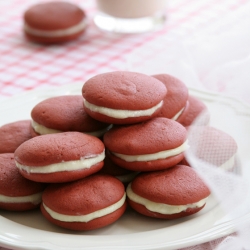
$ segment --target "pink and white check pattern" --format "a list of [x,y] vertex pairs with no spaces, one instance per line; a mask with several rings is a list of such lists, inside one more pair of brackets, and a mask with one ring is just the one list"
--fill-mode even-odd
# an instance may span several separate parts
[[97,29],[92,22],[92,18],[95,12],[95,4],[93,0],[75,0],[73,1],[81,6],[86,12],[89,18],[89,26],[86,32],[76,41],[64,45],[44,46],[28,42],[23,35],[22,29],[23,23],[22,17],[23,13],[29,6],[38,1],[24,0],[16,0],[6,1],[0,0],[1,11],[0,22],[0,98],[11,96],[15,94],[41,86],[55,86],[82,81],[83,82],[94,75],[104,72],[116,70],[122,70],[127,68],[125,56],[133,52],[133,50],[141,46],[158,38],[165,36],[175,39],[184,39],[200,32],[212,33],[219,32],[223,28],[223,18],[229,15],[232,15],[240,9],[244,9],[244,4],[248,1],[240,0],[205,0],[201,1],[193,0],[181,0],[169,1],[168,16],[168,20],[166,26],[161,30],[151,33],[136,35],[122,35],[105,33]]
[[[22,16],[24,11],[32,4],[38,2],[31,0],[12,0],[8,1],[0,0],[0,100],[28,90],[34,89],[41,86],[60,86],[66,84],[85,81],[96,74],[116,70],[124,70],[128,69],[128,65],[126,56],[141,46],[156,41],[160,43],[162,37],[162,43],[154,47],[157,51],[153,51],[149,54],[159,53],[159,48],[163,48],[166,36],[169,42],[189,38],[193,36],[212,35],[222,32],[237,24],[239,15],[243,20],[248,14],[244,7],[250,2],[247,0],[169,0],[169,6],[167,11],[168,19],[166,25],[163,29],[150,33],[134,35],[126,35],[105,33],[97,29],[92,22],[92,18],[96,10],[94,0],[73,0],[72,2],[80,5],[87,13],[89,20],[89,26],[85,33],[76,41],[61,45],[45,46],[31,43],[24,38],[22,29],[23,23]],[[188,248],[188,250],[202,249],[207,250],[213,249],[222,239],[216,241]],[[146,58],[136,58],[138,63]],[[229,15],[231,21],[228,22]],[[1,250],[5,249],[0,247]]]

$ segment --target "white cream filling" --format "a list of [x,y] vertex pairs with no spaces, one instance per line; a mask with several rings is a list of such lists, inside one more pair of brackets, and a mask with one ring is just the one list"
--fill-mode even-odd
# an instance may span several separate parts
[[133,192],[131,187],[131,183],[130,183],[127,188],[126,190],[128,198],[133,201],[144,206],[149,210],[153,212],[156,212],[162,214],[175,214],[185,211],[189,208],[198,208],[203,206],[206,202],[207,198],[201,200],[195,203],[193,203],[185,205],[170,205],[162,203],[157,203],[144,198],[138,195]]
[[22,196],[16,197],[1,195],[0,193],[0,202],[7,203],[31,203],[35,204],[35,205],[40,203],[42,199],[42,192],[31,195],[26,196]]
[[31,122],[32,129],[33,128],[38,134],[43,135],[48,134],[61,133],[62,131],[54,129],[48,128],[38,123],[33,120]]
[[89,109],[90,111],[99,113],[113,118],[122,119],[133,117],[137,117],[148,116],[152,115],[155,111],[161,107],[163,103],[163,101],[162,101],[153,107],[149,109],[143,110],[126,110],[114,109],[98,106],[90,103],[84,99],[84,103],[85,107]]
[[27,166],[22,165],[17,162],[16,161],[16,165],[20,170],[25,171],[28,173],[34,173],[41,174],[58,172],[78,170],[87,169],[96,164],[104,160],[105,156],[105,152],[104,150],[101,154],[93,156],[88,157],[90,158],[85,158],[83,157],[79,160],[62,162],[39,167]]
[[45,209],[50,215],[53,218],[60,221],[69,222],[88,222],[94,219],[99,218],[112,213],[120,208],[124,203],[126,199],[126,193],[124,193],[124,194],[121,200],[120,200],[114,204],[112,204],[112,205],[97,211],[93,212],[89,214],[83,215],[67,215],[58,213],[52,210],[43,203],[43,205]]
[[31,27],[26,23],[24,25],[24,30],[28,33],[32,35],[46,37],[60,37],[72,35],[77,33],[85,29],[87,25],[87,22],[84,18],[80,23],[69,28],[65,29],[51,30],[49,31],[36,29]]
[[183,152],[188,148],[188,144],[186,140],[182,145],[176,148],[168,150],[162,151],[155,153],[151,154],[139,155],[128,155],[112,152],[112,154],[113,154],[119,158],[127,162],[150,161],[168,158],[169,157],[175,156]]
[[[31,124],[33,129],[35,130],[35,132],[41,135],[47,134],[51,134],[64,132],[64,131],[52,129],[44,126],[38,123],[33,120],[32,120]],[[109,126],[103,129],[91,132],[83,132],[83,133],[94,136],[99,137],[100,137],[106,133],[109,130],[112,125],[109,125]]]
[[184,110],[185,108],[186,107],[182,108],[173,118],[170,119],[174,120],[177,120],[180,116]]

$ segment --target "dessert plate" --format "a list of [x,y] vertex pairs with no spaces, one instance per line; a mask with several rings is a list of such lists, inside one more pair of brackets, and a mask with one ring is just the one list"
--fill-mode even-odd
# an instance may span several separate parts
[[[192,216],[176,220],[168,221],[144,217],[129,209],[126,212],[117,222],[105,228],[87,232],[77,232],[59,228],[51,224],[43,218],[39,210],[19,213],[0,210],[0,246],[13,249],[57,250],[104,249],[131,249],[135,250],[160,249],[168,250],[181,248],[195,245],[215,239],[229,234],[235,231],[238,224],[242,222],[250,222],[250,211],[238,215],[233,219],[225,213],[219,205],[215,198],[211,195],[204,209]],[[189,89],[191,94],[203,100],[208,107],[211,114],[211,126],[219,128],[233,136],[239,147],[239,155],[242,165],[242,178],[250,179],[250,175],[247,168],[250,163],[250,156],[248,150],[250,147],[250,140],[246,138],[250,133],[250,107],[246,104],[239,101],[233,98],[199,90]],[[22,119],[29,119],[32,107],[42,100],[56,95],[81,94],[82,83],[69,84],[62,87],[38,89],[32,91],[26,92],[21,95],[6,99],[0,102],[0,126],[6,123]]]

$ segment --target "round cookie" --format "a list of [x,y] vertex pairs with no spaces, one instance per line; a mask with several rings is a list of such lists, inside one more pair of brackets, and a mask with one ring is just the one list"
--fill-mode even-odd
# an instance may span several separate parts
[[108,155],[107,154],[104,160],[104,164],[103,168],[97,173],[107,174],[115,177],[121,181],[124,185],[126,185],[131,182],[138,173],[138,172],[133,171],[123,168],[119,166],[113,162],[112,161]]
[[84,98],[84,106],[87,113],[95,119],[108,123],[115,124],[131,124],[145,121],[157,115],[161,108],[163,103],[163,99],[167,92],[166,88],[163,83],[159,81],[155,78],[144,74],[134,72],[122,71],[111,72],[97,75],[88,80],[83,86],[82,90],[82,94]]
[[90,175],[98,171],[102,168],[105,155],[104,145],[101,140],[96,137],[78,132],[64,132],[66,133],[51,134],[35,137],[19,146],[15,152],[15,158],[16,164],[21,174],[28,179],[39,182],[52,183],[73,181]]
[[182,118],[180,121],[181,124],[186,127],[192,125],[192,124],[198,116],[202,114],[203,115],[201,119],[198,120],[198,124],[196,123],[195,125],[208,125],[210,119],[210,115],[206,106],[201,100],[195,97],[190,95],[188,99],[189,105],[189,106],[186,113]]
[[175,165],[183,159],[185,150],[188,148],[186,138],[187,131],[182,125],[175,121],[167,118],[159,117],[145,122],[128,126],[116,126],[109,130],[104,136],[104,143],[107,149],[107,153],[113,162],[120,166],[133,171],[150,171],[166,169]]
[[81,95],[66,95],[64,96],[58,96],[49,98],[42,101],[35,106],[33,108],[31,112],[32,122],[31,124],[32,128],[32,134],[37,135],[48,134],[61,132],[74,131],[82,132],[99,137],[100,137],[106,132],[110,125],[93,119],[86,113],[83,107],[83,99]]
[[91,230],[104,227],[118,220],[126,210],[126,195],[124,185],[117,179],[111,176],[105,175],[93,175],[71,183],[55,184],[50,185],[44,192],[42,198],[41,210],[46,219],[47,219],[52,223],[64,228],[75,230]]
[[20,120],[10,123],[6,124],[0,127],[0,153],[14,153],[14,152],[18,146],[19,146],[24,142],[32,138],[32,136],[30,132],[30,120]]
[[128,203],[133,209],[142,214],[150,217],[164,219],[175,219],[190,215],[198,212],[205,206],[207,197],[210,195],[209,189],[193,169],[184,165],[177,165],[172,168],[165,170],[140,174],[128,185],[127,190]]
[[157,79],[163,83],[166,87],[167,89],[167,93],[164,99],[163,107],[158,115],[160,117],[165,117],[170,119],[177,120],[182,114],[186,107],[188,99],[189,93],[188,94],[188,89],[184,83],[178,79],[168,74],[158,74],[152,76]]
[[21,175],[16,167],[13,153],[4,153],[0,155],[0,209],[3,209],[11,211],[24,211],[33,209],[39,206],[41,202],[42,198],[42,193],[45,187],[45,185],[41,183],[37,183],[29,180],[25,178]]
[[[190,146],[190,150],[192,155],[205,162],[221,168],[222,169],[230,171],[234,168],[237,162],[237,154],[238,148],[237,143],[232,136],[225,132],[216,128],[209,126],[191,126],[187,127],[188,131],[188,139]],[[185,159],[186,163],[188,161]]]
[[87,19],[84,11],[78,6],[74,4],[68,2],[60,1],[53,1],[51,2],[39,3],[32,6],[27,9],[24,14],[24,33],[28,39],[34,42],[42,43],[46,44],[61,43],[73,40],[79,37],[85,30],[87,26]]

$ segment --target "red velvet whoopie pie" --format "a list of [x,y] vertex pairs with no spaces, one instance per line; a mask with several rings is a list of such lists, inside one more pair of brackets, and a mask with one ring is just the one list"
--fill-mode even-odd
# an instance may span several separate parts
[[165,169],[174,166],[183,159],[185,151],[188,147],[186,139],[187,133],[186,129],[182,125],[175,121],[167,118],[157,117],[145,122],[126,126],[115,126],[105,133],[103,140],[106,148],[107,153],[113,162],[120,166],[133,171],[152,171]]
[[100,74],[95,76],[86,81],[82,88],[82,93],[84,100],[84,108],[89,115],[95,119],[104,122],[114,124],[131,124],[145,121],[150,119],[157,115],[163,104],[163,99],[167,92],[167,90],[163,83],[153,77],[141,73],[125,71],[116,71]]
[[57,96],[45,99],[34,106],[31,112],[32,121],[31,126],[32,136],[56,133],[74,131],[80,132],[88,134],[95,136],[100,137],[105,133],[110,126],[109,124],[103,123],[92,118],[86,113],[83,107],[83,97],[80,95],[64,95],[60,96]]
[[[188,109],[184,116],[182,117],[181,118],[180,123],[184,126],[186,127],[191,125],[195,122],[196,122],[195,125],[208,125],[210,120],[210,115],[207,107],[203,101],[194,96],[190,95],[189,96],[188,100],[189,104]],[[198,119],[199,120],[195,120],[201,115],[203,116]]]
[[61,227],[73,230],[91,230],[104,227],[113,223],[121,217],[125,211],[126,207],[126,194],[124,186],[117,178],[107,175],[96,174],[73,182],[57,184],[51,184],[44,192],[42,198],[41,210],[46,219],[52,223]]
[[[230,135],[224,131],[214,127],[210,126],[187,126],[188,134],[188,142],[189,140],[191,154],[201,161],[212,165],[220,168],[226,171],[230,171],[234,169],[238,164],[237,156],[238,146],[236,140]],[[186,163],[188,161],[185,159]]]
[[39,3],[29,7],[24,14],[24,32],[27,38],[32,41],[39,43],[48,44],[61,43],[73,40],[79,37],[85,30],[87,26],[87,20],[85,12],[81,8],[75,4],[69,2],[63,1],[53,1],[49,2]]
[[158,115],[160,117],[165,117],[170,119],[177,120],[181,117],[184,111],[188,106],[188,100],[189,94],[187,86],[180,80],[177,78],[168,74],[158,74],[152,76],[154,77],[163,83],[166,87],[168,91],[164,99],[163,107]]
[[19,172],[15,164],[14,155],[13,153],[4,153],[0,155],[0,209],[12,211],[23,211],[30,210],[36,208],[40,205],[42,198],[42,193],[45,188],[44,184],[31,181],[23,177]]
[[35,137],[19,146],[15,152],[15,158],[16,164],[21,174],[26,178],[35,181],[48,183],[67,182],[83,178],[96,172],[102,168],[105,155],[104,143],[96,137],[78,132],[64,132],[66,133],[49,134]]
[[198,212],[205,206],[207,198],[210,194],[210,190],[204,182],[193,169],[188,166],[182,165],[177,165],[166,170],[144,173],[140,174],[128,185],[127,190],[128,204],[136,211],[146,216],[162,219],[175,219],[191,215]]
[[14,152],[17,148],[19,146],[24,142],[32,138],[32,136],[30,130],[30,124],[31,120],[20,120],[3,125],[3,126],[0,127],[0,153],[14,153]]

